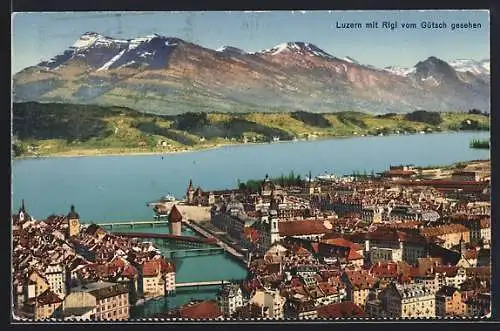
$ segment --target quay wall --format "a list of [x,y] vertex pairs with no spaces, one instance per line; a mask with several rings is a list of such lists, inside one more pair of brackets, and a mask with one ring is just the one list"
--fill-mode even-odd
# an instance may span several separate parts
[[207,238],[209,237],[213,237],[217,238],[217,245],[223,248],[229,254],[230,258],[244,266],[246,269],[248,263],[244,255],[240,253],[234,248],[218,239],[217,236],[209,231],[202,228],[198,225],[189,221],[183,223],[201,235]]
[[205,206],[198,206],[186,205],[180,202],[167,202],[159,203],[161,202],[153,204],[161,207],[165,211],[161,213],[169,215],[170,211],[174,204],[175,204],[177,208],[185,219],[189,219],[190,221],[197,222],[209,221],[211,216],[210,211],[211,207]]

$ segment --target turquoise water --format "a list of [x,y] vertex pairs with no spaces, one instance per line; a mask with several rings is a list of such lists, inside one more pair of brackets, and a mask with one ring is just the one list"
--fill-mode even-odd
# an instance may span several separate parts
[[216,294],[220,287],[218,286],[206,286],[208,287],[192,288],[182,288],[178,289],[176,295],[149,301],[146,302],[142,305],[131,307],[130,312],[131,318],[145,318],[154,316],[169,309],[175,308],[194,300],[213,300],[216,298]]
[[113,220],[149,220],[154,214],[145,204],[170,192],[180,199],[184,196],[189,179],[206,190],[234,187],[238,180],[261,178],[267,173],[271,176],[287,174],[292,170],[304,177],[310,169],[313,175],[332,171],[338,174],[350,174],[353,170],[370,172],[386,170],[390,164],[412,163],[418,165],[444,164],[468,160],[489,158],[489,150],[469,149],[469,142],[474,138],[484,139],[489,137],[489,131],[398,136],[349,138],[328,140],[233,146],[211,150],[167,155],[162,161],[160,155],[46,158],[14,160],[12,164],[13,180],[13,207],[17,209],[23,197],[26,202],[26,207],[35,218],[43,218],[53,213],[59,214],[69,212],[69,206],[74,203],[82,219],[98,221]]
[[[201,256],[191,256],[173,259],[176,269],[176,282],[189,282],[202,281],[225,280],[240,280],[246,278],[247,272],[244,267],[232,260],[229,256],[222,252],[217,254]],[[171,296],[148,301],[141,305],[131,308],[131,318],[151,317],[166,310],[174,308],[187,303],[194,299],[200,300],[209,299],[215,299],[220,286],[207,286],[196,288],[179,288],[176,292],[175,296]],[[149,226],[143,226],[131,228],[118,228],[114,231],[126,232],[159,233],[169,233],[169,226],[157,226],[153,228]],[[199,236],[194,231],[184,226],[182,230],[183,235],[194,236]],[[171,250],[176,249],[175,245],[156,245],[163,251],[167,249]],[[155,240],[148,240],[155,242]]]
[[[207,281],[220,280],[243,279],[246,277],[246,270],[240,264],[236,263],[228,256],[222,252],[217,254],[197,256],[190,256],[174,259],[176,267],[176,281],[181,282]],[[121,228],[113,229],[113,231],[127,232],[158,233],[169,233],[169,228],[166,226],[158,226],[154,228],[147,226],[142,227],[126,228]],[[194,231],[189,228],[183,227],[183,235],[190,236],[195,236],[200,237]],[[176,249],[175,245],[170,245],[166,247],[159,245],[160,250],[167,249],[172,250]],[[154,240],[145,239],[153,242]]]

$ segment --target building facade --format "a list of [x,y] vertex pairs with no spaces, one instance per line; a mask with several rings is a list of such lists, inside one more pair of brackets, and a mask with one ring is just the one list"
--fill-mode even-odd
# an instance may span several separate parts
[[236,311],[236,309],[243,306],[243,297],[241,289],[239,285],[233,284],[227,284],[222,286],[222,290],[218,293],[217,299],[219,306],[225,316],[232,316]]
[[51,289],[58,295],[62,298],[64,298],[66,294],[66,273],[64,267],[59,263],[53,263],[48,265],[44,273],[47,280]]
[[452,286],[443,286],[436,294],[436,316],[444,317],[447,316],[466,316],[467,306],[461,292],[456,288]]
[[382,308],[386,313],[388,317],[397,318],[421,318],[434,317],[436,316],[435,303],[435,297],[434,293],[422,285],[418,284],[403,285],[395,283],[390,283],[379,295],[382,304]]
[[71,289],[71,293],[67,295],[63,303],[63,310],[79,308],[90,309],[96,311],[92,319],[99,320],[127,320],[129,317],[129,297],[128,288],[120,284],[108,282],[95,282],[81,285]]
[[284,316],[284,310],[285,298],[281,296],[278,290],[257,290],[249,302],[263,308],[264,312],[264,317],[275,319],[282,319]]

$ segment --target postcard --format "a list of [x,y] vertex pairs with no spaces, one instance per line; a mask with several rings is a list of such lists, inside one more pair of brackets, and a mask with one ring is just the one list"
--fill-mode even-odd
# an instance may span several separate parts
[[490,29],[488,10],[430,11],[262,11],[108,12],[21,12],[12,14],[12,241],[11,316],[14,323],[72,322],[173,321],[339,320],[491,318]]

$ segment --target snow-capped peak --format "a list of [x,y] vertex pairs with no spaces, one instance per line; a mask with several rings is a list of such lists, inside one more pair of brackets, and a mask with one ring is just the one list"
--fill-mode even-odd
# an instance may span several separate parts
[[490,73],[490,60],[488,59],[478,61],[470,59],[456,59],[458,60],[453,60],[449,62],[450,66],[453,67],[456,71],[463,72],[470,72],[474,74],[489,75]]
[[355,64],[359,64],[359,62],[351,57],[347,56],[343,58],[342,59],[342,60],[347,62]]
[[86,32],[69,48],[77,51],[86,49],[92,46],[104,46],[102,47],[110,46],[116,44],[125,44],[129,42],[126,40],[117,39],[101,35],[101,34],[93,32]]
[[385,67],[384,70],[396,75],[401,76],[406,76],[416,71],[416,68],[414,67],[409,68],[392,66],[387,66],[389,67]]
[[230,46],[225,45],[216,49],[217,52],[221,52],[233,54],[240,55],[246,54],[247,53],[243,50],[236,47]]
[[80,36],[80,37],[72,46],[72,48],[79,49],[85,48],[89,47],[95,43],[99,38],[103,38],[103,36],[99,34],[92,32],[88,32]]
[[181,41],[181,39],[162,36],[155,33],[144,36],[126,40],[109,37],[93,32],[87,32],[80,36],[78,40],[63,53],[54,57],[50,60],[39,63],[39,66],[49,70],[55,70],[71,59],[77,59],[85,63],[98,71],[104,71],[120,67],[145,65],[152,69],[163,68],[167,62],[170,54]]
[[275,46],[270,49],[267,49],[260,52],[266,54],[276,55],[286,51],[288,52],[292,52],[306,54],[313,56],[313,55],[328,58],[332,58],[334,57],[313,44],[306,42],[285,42],[287,43],[282,43]]

